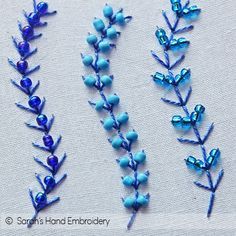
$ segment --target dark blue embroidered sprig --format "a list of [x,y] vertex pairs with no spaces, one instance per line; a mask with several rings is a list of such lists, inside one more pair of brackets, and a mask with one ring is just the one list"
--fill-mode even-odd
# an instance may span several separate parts
[[[191,95],[192,89],[190,85],[186,96],[183,96],[179,88],[182,85],[187,83],[190,79],[190,69],[182,69],[179,74],[174,75],[173,70],[185,59],[185,52],[191,42],[184,38],[177,38],[177,35],[181,33],[187,32],[193,29],[193,24],[179,29],[179,23],[182,18],[189,22],[197,19],[201,11],[196,5],[189,7],[190,1],[187,1],[183,6],[180,0],[171,0],[172,8],[176,18],[172,25],[165,11],[163,11],[163,16],[167,24],[170,33],[168,36],[164,29],[160,28],[157,29],[155,34],[164,52],[165,61],[157,56],[155,52],[151,51],[151,53],[154,58],[159,63],[168,71],[167,75],[162,73],[157,72],[152,76],[154,81],[158,84],[166,88],[173,88],[174,91],[179,101],[173,101],[166,98],[162,98],[163,101],[169,104],[182,108],[185,114],[184,117],[177,115],[173,116],[172,121],[173,126],[179,129],[186,130],[192,129],[197,139],[193,140],[184,138],[178,138],[178,141],[186,144],[199,145],[202,152],[203,160],[197,159],[191,155],[185,160],[188,167],[189,167],[195,171],[206,174],[208,181],[208,186],[207,186],[195,181],[194,184],[199,187],[211,192],[211,195],[207,212],[207,216],[210,217],[212,210],[215,197],[215,193],[223,176],[224,172],[222,168],[219,173],[215,183],[214,184],[211,172],[213,166],[215,166],[220,155],[220,150],[217,148],[211,150],[209,154],[207,154],[205,144],[210,135],[213,130],[214,124],[212,123],[203,137],[199,131],[199,124],[205,110],[204,106],[200,104],[196,105],[192,113],[187,106],[188,101]],[[173,63],[170,62],[170,56],[169,51],[172,51],[174,55],[179,54],[179,58]]]
[[31,49],[30,41],[32,41],[42,36],[42,34],[36,34],[34,28],[46,26],[48,22],[41,22],[41,19],[45,16],[54,15],[57,11],[49,12],[48,9],[48,4],[45,2],[41,2],[37,4],[35,0],[33,1],[34,11],[28,14],[24,10],[24,15],[29,25],[23,26],[19,21],[18,26],[22,36],[22,42],[13,37],[13,42],[20,56],[19,61],[15,64],[12,60],[8,59],[9,63],[21,76],[20,83],[13,80],[11,81],[17,88],[28,96],[28,107],[19,103],[16,103],[17,107],[36,115],[36,123],[25,123],[28,127],[39,131],[43,133],[43,137],[42,138],[43,144],[40,144],[33,142],[33,146],[50,154],[46,159],[46,163],[36,156],[34,160],[41,166],[47,170],[50,174],[43,177],[36,173],[36,178],[43,190],[34,195],[31,189],[29,191],[29,195],[33,205],[35,212],[31,220],[29,221],[28,226],[29,228],[34,222],[39,212],[47,207],[60,200],[60,197],[54,197],[50,200],[47,195],[65,179],[67,175],[65,174],[60,178],[56,178],[55,176],[66,158],[66,154],[59,160],[57,156],[54,154],[61,140],[61,135],[54,141],[53,137],[49,134],[54,120],[53,114],[49,119],[43,112],[45,102],[45,98],[42,99],[34,94],[39,86],[39,81],[34,84],[28,76],[40,69],[40,66],[38,65],[30,69],[26,60],[31,56],[37,52],[37,48]]
[[139,165],[144,163],[146,156],[145,152],[141,151],[134,154],[132,151],[132,144],[138,139],[138,135],[135,129],[124,134],[121,128],[128,122],[129,118],[127,111],[116,115],[114,112],[114,108],[119,104],[120,100],[119,96],[116,94],[105,95],[104,89],[112,84],[114,77],[111,75],[107,75],[106,71],[109,69],[110,64],[109,60],[105,59],[100,54],[109,52],[116,45],[110,42],[116,39],[120,34],[113,25],[123,26],[131,20],[132,16],[124,16],[122,9],[114,14],[112,9],[107,3],[103,9],[103,15],[109,22],[107,28],[105,25],[103,20],[98,18],[94,18],[93,25],[96,31],[101,34],[99,38],[94,34],[89,33],[87,37],[87,43],[93,47],[95,55],[94,56],[81,54],[83,63],[84,65],[93,69],[94,75],[83,76],[84,84],[89,87],[97,89],[102,99],[95,102],[89,101],[90,105],[100,112],[103,111],[108,113],[108,117],[101,121],[102,124],[105,130],[109,131],[113,131],[113,137],[107,139],[115,150],[123,149],[127,155],[117,159],[117,161],[121,168],[133,170],[132,176],[128,175],[122,177],[122,181],[125,186],[134,189],[135,194],[122,199],[124,206],[129,209],[132,209],[132,215],[126,228],[130,229],[134,221],[136,214],[141,207],[148,204],[150,198],[149,194],[142,195],[139,191],[139,186],[146,183],[148,179],[149,173],[148,171],[142,173],[138,171]]

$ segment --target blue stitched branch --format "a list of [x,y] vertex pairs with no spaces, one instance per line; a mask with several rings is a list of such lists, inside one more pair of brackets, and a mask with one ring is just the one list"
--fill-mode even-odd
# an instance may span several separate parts
[[129,119],[128,113],[124,112],[117,115],[115,114],[114,109],[119,103],[120,99],[117,94],[111,94],[107,96],[104,90],[112,84],[114,77],[106,73],[111,63],[100,54],[107,53],[116,45],[110,42],[120,36],[120,32],[117,32],[115,25],[123,26],[130,21],[133,17],[123,15],[123,11],[121,8],[117,13],[113,14],[113,10],[110,6],[106,4],[103,10],[103,14],[107,19],[109,23],[106,27],[102,19],[94,18],[93,25],[95,29],[101,36],[89,33],[87,37],[87,43],[93,47],[95,56],[81,54],[83,63],[85,66],[89,67],[94,71],[94,75],[82,76],[83,80],[86,86],[94,88],[99,92],[101,99],[95,102],[89,101],[89,104],[98,111],[105,111],[109,116],[100,122],[107,131],[113,132],[113,136],[108,139],[114,149],[118,150],[123,149],[127,155],[116,160],[120,166],[125,169],[129,169],[133,172],[132,176],[128,175],[122,177],[122,182],[126,187],[133,188],[135,192],[133,196],[129,196],[122,199],[124,206],[132,210],[132,215],[126,228],[130,229],[134,221],[136,214],[140,208],[148,204],[150,196],[149,194],[142,195],[139,191],[139,186],[146,183],[148,179],[149,173],[148,171],[142,173],[138,171],[139,165],[144,163],[146,156],[145,152],[141,151],[134,154],[132,150],[132,144],[138,139],[138,135],[135,129],[124,134],[122,130],[123,125],[127,123]]
[[[150,51],[155,60],[168,71],[167,75],[157,72],[152,77],[155,82],[165,88],[168,87],[172,87],[177,97],[178,101],[172,101],[166,98],[161,98],[165,102],[182,108],[185,114],[185,117],[178,115],[173,116],[171,121],[173,126],[179,129],[188,130],[192,129],[197,139],[193,140],[184,138],[178,138],[178,141],[182,143],[194,145],[199,145],[201,149],[203,159],[201,160],[194,157],[190,156],[185,160],[188,167],[195,170],[198,173],[206,172],[208,183],[208,187],[196,181],[193,183],[200,188],[210,191],[211,195],[207,212],[207,216],[210,217],[215,199],[215,193],[222,178],[224,173],[223,169],[218,173],[218,177],[215,184],[213,183],[211,171],[212,167],[216,165],[220,155],[220,149],[212,149],[208,155],[206,151],[205,143],[213,130],[214,124],[212,123],[204,136],[201,135],[198,128],[203,114],[206,108],[200,104],[196,105],[193,112],[190,112],[190,109],[186,107],[193,88],[189,87],[187,94],[184,98],[179,88],[186,85],[190,79],[190,69],[182,69],[180,73],[175,76],[173,70],[182,63],[185,58],[185,53],[190,43],[188,40],[182,37],[177,39],[176,35],[179,34],[184,33],[193,29],[193,24],[182,28],[178,28],[180,20],[183,18],[188,22],[196,20],[200,14],[201,10],[195,5],[189,7],[190,1],[188,1],[182,7],[181,0],[171,0],[172,8],[175,14],[175,20],[172,25],[165,11],[162,12],[168,28],[170,32],[169,37],[164,29],[158,28],[155,34],[159,42],[162,47],[165,59],[165,63],[154,51]],[[170,62],[170,56],[169,51],[172,51],[175,56],[180,55],[178,59],[173,63]]]
[[30,123],[25,123],[28,127],[39,131],[43,133],[43,137],[42,138],[43,144],[33,143],[33,146],[49,153],[50,154],[47,158],[47,164],[42,161],[38,158],[34,158],[34,160],[51,174],[46,176],[42,179],[42,175],[36,174],[36,179],[43,190],[35,194],[29,189],[29,195],[35,212],[32,218],[28,223],[28,227],[31,227],[34,223],[40,211],[60,200],[60,197],[53,197],[52,199],[48,199],[48,194],[52,191],[66,178],[66,174],[59,178],[55,176],[66,158],[66,154],[59,160],[57,156],[54,154],[61,140],[61,136],[59,136],[55,142],[53,138],[49,133],[54,120],[54,115],[49,119],[43,112],[44,107],[46,100],[34,95],[40,84],[38,80],[35,84],[28,76],[39,70],[40,66],[38,65],[30,69],[27,61],[26,60],[37,52],[37,48],[31,49],[30,41],[32,41],[42,36],[42,34],[36,34],[34,28],[46,26],[48,22],[41,22],[41,19],[45,16],[54,15],[57,11],[49,12],[48,9],[48,4],[44,2],[36,3],[36,0],[33,0],[34,11],[28,14],[24,10],[24,15],[27,21],[28,25],[24,26],[18,21],[18,26],[22,36],[22,41],[18,41],[16,38],[12,37],[14,45],[20,55],[20,60],[15,64],[12,60],[8,59],[9,64],[21,75],[21,80],[18,82],[11,80],[12,84],[21,91],[28,96],[28,106],[16,103],[17,107],[33,114],[36,115],[36,121],[34,124]]

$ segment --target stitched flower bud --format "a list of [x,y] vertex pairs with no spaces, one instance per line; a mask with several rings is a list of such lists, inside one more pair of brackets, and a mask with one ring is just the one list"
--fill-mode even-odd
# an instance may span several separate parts
[[23,77],[20,82],[21,87],[26,88],[30,88],[32,86],[32,82],[30,78],[24,77]]
[[122,157],[122,158],[118,160],[118,162],[120,166],[120,167],[125,168],[128,166],[130,161],[128,157]]
[[91,45],[94,45],[97,41],[97,36],[93,34],[89,34],[86,39],[87,43]]
[[101,82],[102,82],[104,86],[108,86],[112,84],[112,80],[111,76],[105,75],[104,74],[101,78]]
[[46,203],[47,201],[47,197],[45,193],[40,192],[36,195],[35,200],[36,203],[41,205]]
[[89,55],[85,55],[84,57],[83,55],[82,61],[85,66],[90,66],[93,62],[93,57]]
[[182,125],[182,117],[178,115],[174,115],[176,116],[173,116],[171,122],[174,127],[181,127]]
[[137,198],[136,202],[142,206],[147,205],[149,201],[149,200],[146,196],[139,194],[138,198]]
[[198,113],[199,113],[203,114],[205,110],[205,107],[203,105],[199,104],[195,106],[194,110]]
[[135,198],[133,197],[126,197],[123,202],[123,203],[126,208],[130,208],[134,205],[135,201]]
[[138,135],[137,132],[133,131],[129,131],[126,135],[126,139],[130,141],[131,142],[136,141],[138,139]]
[[103,13],[104,17],[108,18],[112,17],[113,13],[113,11],[112,7],[106,4],[103,9]]
[[111,145],[112,143],[112,147],[115,149],[119,149],[121,146],[123,142],[123,140],[119,137],[117,137],[113,139]]
[[103,127],[107,130],[111,130],[112,129],[114,124],[114,120],[113,119],[109,117],[110,118],[106,118],[103,123]]
[[146,161],[146,156],[145,152],[141,151],[139,152],[138,152],[135,154],[133,159],[138,163],[141,164],[139,163],[144,163],[145,159]]
[[109,65],[109,61],[105,59],[101,58],[97,61],[97,65],[99,69],[103,70],[108,69]]
[[104,105],[104,101],[102,100],[98,101],[97,101],[95,105],[95,110],[100,111],[103,109]]
[[126,112],[122,112],[124,113],[119,114],[117,118],[117,120],[120,124],[124,124],[128,122],[129,118],[128,113]]
[[97,30],[95,31],[102,32],[105,27],[105,26],[104,22],[100,19],[98,18],[94,18],[93,22],[94,28]]
[[107,32],[107,37],[110,39],[116,39],[117,37],[117,32],[115,28],[113,27],[111,27],[107,29],[106,34]]
[[111,95],[107,98],[108,103],[113,106],[116,105],[118,105],[120,100],[118,96],[115,94]]
[[96,80],[93,76],[89,75],[90,76],[86,76],[84,79],[84,84],[88,87],[92,87],[96,84]]
[[128,187],[132,186],[132,185],[134,182],[135,181],[133,177],[129,176],[124,176],[126,177],[123,177],[122,181],[124,185]]
[[184,8],[182,14],[183,12],[183,15],[184,19],[192,21],[195,20],[197,20],[201,12],[201,8],[200,10],[196,5],[194,5],[188,8]]
[[139,182],[143,184],[147,182],[148,178],[147,174],[143,173],[139,173],[141,174],[138,174],[137,178]]
[[28,103],[31,108],[36,108],[40,105],[41,101],[41,99],[37,96],[31,96],[28,102]]
[[109,51],[111,47],[110,48],[110,43],[106,40],[104,40],[100,42],[99,45],[98,44],[100,50],[104,53]]
[[122,12],[118,12],[120,13],[117,13],[115,17],[116,21],[117,24],[120,25],[124,25],[125,23],[125,18]]
[[167,36],[165,31],[162,29],[160,28],[156,30],[155,34],[160,44],[160,45],[167,46],[169,44],[169,40]]

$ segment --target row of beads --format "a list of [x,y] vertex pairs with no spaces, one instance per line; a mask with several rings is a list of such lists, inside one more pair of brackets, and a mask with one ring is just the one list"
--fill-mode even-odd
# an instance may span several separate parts
[[179,115],[177,115],[173,116],[171,121],[173,126],[179,128],[189,128],[193,125],[194,125],[201,120],[201,117],[205,110],[205,107],[203,105],[199,104],[195,106],[194,110],[195,111],[191,113],[190,117],[182,117]]

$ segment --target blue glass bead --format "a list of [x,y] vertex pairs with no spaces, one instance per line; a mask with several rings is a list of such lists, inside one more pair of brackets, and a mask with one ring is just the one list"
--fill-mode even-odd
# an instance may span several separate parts
[[182,120],[182,127],[188,129],[191,127],[191,121],[190,117],[183,117]]
[[111,27],[107,29],[106,34],[107,32],[107,37],[110,39],[116,39],[117,37],[117,32],[115,28],[113,27]]
[[26,27],[23,27],[22,31],[22,35],[25,40],[29,40],[34,34],[34,32],[33,27],[29,26],[24,26]]
[[162,86],[164,84],[165,80],[165,75],[161,73],[158,72],[157,71],[153,77],[153,80],[158,84]]
[[119,114],[117,118],[117,120],[120,124],[124,124],[128,122],[129,118],[128,113],[126,112],[122,112],[124,113]]
[[29,24],[32,26],[33,26],[37,25],[40,21],[40,17],[38,13],[33,12],[29,14],[27,19],[28,19]]
[[110,49],[110,43],[106,40],[104,40],[100,42],[99,45],[98,44],[100,50],[104,53],[109,51]]
[[23,56],[27,54],[30,50],[30,44],[26,41],[21,41],[23,42],[19,42],[17,48],[18,46],[18,50],[21,56]]
[[132,186],[132,185],[134,182],[134,178],[130,176],[125,176],[122,181],[124,185],[128,187],[128,186]]
[[148,199],[143,195],[140,194],[137,199],[136,202],[142,206],[148,204],[149,200],[150,199]]
[[97,61],[97,65],[99,69],[103,70],[108,69],[109,65],[109,62],[106,60],[102,58],[101,58]]
[[196,158],[192,156],[189,156],[186,160],[186,165],[190,167],[194,167],[196,162]]
[[32,82],[30,78],[25,77],[21,79],[20,83],[21,87],[26,88],[30,88],[32,86]]
[[166,32],[162,29],[157,29],[155,33],[156,36],[161,46],[162,45],[167,46],[169,44],[169,40],[167,36],[166,37]]
[[122,12],[118,12],[120,13],[117,13],[115,19],[116,19],[116,23],[120,25],[124,25],[125,23],[125,18]]
[[38,125],[43,126],[47,124],[48,119],[46,115],[42,114],[41,114],[37,116],[36,120],[38,124]]
[[109,104],[115,106],[113,105],[118,105],[120,100],[118,96],[115,94],[111,95],[110,94],[108,98],[107,99],[107,100]]
[[128,166],[130,161],[128,157],[122,157],[119,161],[119,163],[120,167],[124,168]]
[[48,10],[48,4],[45,2],[41,2],[37,4],[37,10],[41,15],[46,13]]
[[186,81],[190,79],[191,73],[190,69],[185,69],[185,68],[181,70],[181,73],[180,73],[183,78],[183,80],[187,80]]
[[212,149],[210,152],[210,156],[217,158],[219,158],[220,154],[220,150],[218,148],[216,149]]
[[178,39],[178,44],[180,47],[180,48],[184,49],[188,47],[190,43],[188,40],[182,37]]
[[106,130],[111,130],[112,129],[114,124],[114,120],[113,119],[109,117],[110,118],[106,118],[104,121],[103,126]]
[[112,18],[113,12],[113,11],[112,7],[106,4],[104,8],[103,7],[103,11],[104,17],[110,18],[111,16]]
[[100,111],[103,109],[104,105],[104,101],[102,100],[98,101],[97,101],[95,105],[95,110]]
[[192,124],[194,124],[200,120],[200,114],[196,112],[192,112],[190,116],[190,117]]
[[204,113],[205,109],[205,107],[203,105],[199,104],[197,105],[196,105],[194,109],[197,113],[202,113],[200,114]]
[[45,193],[40,192],[36,195],[35,200],[35,202],[39,204],[45,204],[47,201],[47,197]]
[[96,83],[96,79],[94,77],[89,75],[90,76],[86,76],[84,79],[84,84],[88,87],[93,87]]
[[28,62],[24,60],[21,60],[17,62],[16,67],[17,65],[17,70],[22,74],[24,74],[26,71],[28,67]]
[[55,179],[51,176],[47,176],[44,178],[44,182],[47,187],[47,188],[51,188],[55,186]]
[[112,78],[111,77],[107,75],[103,75],[101,78],[101,82],[102,82],[104,86],[108,86],[112,84]]
[[88,38],[86,39],[88,44],[93,45],[97,42],[97,36],[92,34],[90,34],[86,37]]
[[139,162],[139,164],[144,162],[146,159],[146,155],[143,151],[139,151],[141,152],[137,152],[134,156],[133,158],[138,164]]
[[37,96],[34,96],[30,97],[30,98],[28,102],[29,106],[33,108],[37,108],[40,104],[41,103],[41,99]]
[[43,138],[44,145],[47,147],[52,147],[52,146],[54,143],[53,139],[51,135],[44,135]]
[[142,173],[140,173],[139,175],[138,173],[137,180],[141,183],[146,183],[148,179],[148,176],[146,174]]
[[112,140],[112,147],[115,149],[119,149],[121,146],[123,142],[123,140],[119,137],[115,138]]
[[96,31],[101,32],[104,30],[105,26],[104,22],[100,19],[98,18],[94,18],[93,23],[93,25],[96,30]]
[[181,48],[180,47],[177,40],[175,39],[173,39],[171,40],[169,45],[171,50],[173,51],[177,51]]
[[85,55],[84,57],[83,55],[82,61],[85,66],[90,66],[93,62],[93,57],[89,55]]
[[57,156],[53,155],[51,155],[47,157],[47,164],[53,168],[55,168],[58,164],[58,160]]
[[195,165],[198,169],[203,169],[205,167],[204,162],[200,160],[196,160]]
[[131,131],[126,134],[126,139],[130,141],[131,142],[136,141],[138,139],[138,135],[135,131]]
[[123,203],[126,208],[130,208],[134,205],[135,201],[136,200],[132,197],[126,197],[123,202]]
[[173,126],[176,127],[181,127],[182,125],[182,117],[178,115],[174,115],[176,116],[173,116],[171,121]]

